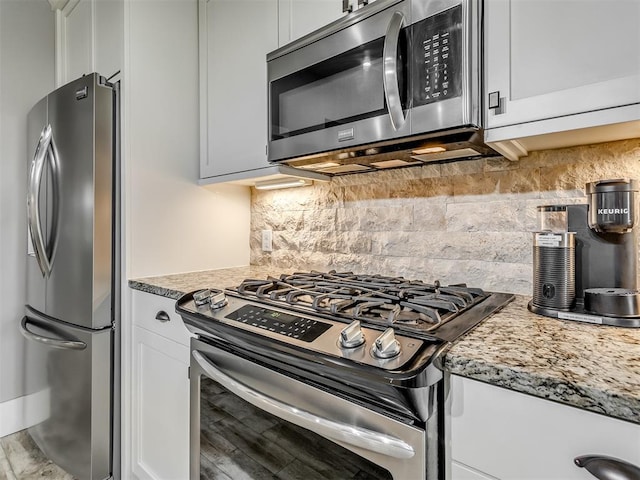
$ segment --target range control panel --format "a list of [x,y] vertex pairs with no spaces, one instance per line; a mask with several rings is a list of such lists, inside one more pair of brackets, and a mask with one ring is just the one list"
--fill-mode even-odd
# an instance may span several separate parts
[[460,96],[462,88],[462,6],[458,5],[414,24],[412,28],[412,41],[413,102],[414,106],[423,105],[455,97]]
[[331,327],[331,324],[319,321],[285,313],[254,305],[245,305],[225,316],[225,318],[236,321],[306,342],[312,342]]
[[211,290],[210,301],[205,303],[197,291],[192,298],[179,299],[176,309],[180,314],[189,330],[204,338],[209,335],[224,338],[233,345],[234,335],[217,327],[218,323],[258,334],[263,340],[254,340],[263,345],[268,345],[269,339],[275,340],[338,358],[347,359],[387,370],[394,370],[400,368],[412,359],[417,352],[425,345],[434,354],[442,346],[442,340],[414,338],[398,334],[390,327],[385,330],[373,329],[354,320],[351,324],[280,309],[228,295],[223,300]]

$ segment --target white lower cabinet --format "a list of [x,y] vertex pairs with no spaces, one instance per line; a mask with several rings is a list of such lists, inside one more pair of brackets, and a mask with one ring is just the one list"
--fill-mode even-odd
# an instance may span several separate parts
[[521,479],[550,480],[595,479],[587,471],[574,465],[573,459],[580,455],[597,454],[615,457],[640,466],[640,425],[620,420],[465,378],[452,375],[451,435],[452,479],[491,479],[514,480]]
[[133,341],[134,345],[132,403],[132,473],[139,479],[172,480],[189,478],[189,381],[188,377],[189,359],[189,334],[180,318],[174,311],[175,301],[154,295],[135,291],[133,295],[133,310],[134,316]]
[[482,473],[468,466],[455,461],[452,461],[451,479],[460,480],[495,480],[495,478]]

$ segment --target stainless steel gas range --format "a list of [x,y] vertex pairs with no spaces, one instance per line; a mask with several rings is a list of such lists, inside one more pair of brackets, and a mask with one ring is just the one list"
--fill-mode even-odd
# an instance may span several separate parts
[[196,334],[191,343],[191,408],[190,465],[191,479],[216,477],[236,461],[256,479],[268,474],[276,478],[342,478],[445,479],[445,405],[449,381],[439,362],[451,343],[513,299],[513,295],[487,292],[464,285],[445,285],[395,277],[312,271],[259,279],[246,279],[238,286],[224,290],[200,290],[181,297],[175,307],[189,329]]

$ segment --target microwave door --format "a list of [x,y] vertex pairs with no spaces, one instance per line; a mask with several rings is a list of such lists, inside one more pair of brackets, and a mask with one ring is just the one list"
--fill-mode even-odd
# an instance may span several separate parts
[[410,18],[408,2],[400,2],[345,28],[334,32],[321,39],[268,60],[269,94],[269,161],[279,160],[326,151],[356,146],[408,135],[410,131],[410,115],[406,107],[409,88],[406,64]]

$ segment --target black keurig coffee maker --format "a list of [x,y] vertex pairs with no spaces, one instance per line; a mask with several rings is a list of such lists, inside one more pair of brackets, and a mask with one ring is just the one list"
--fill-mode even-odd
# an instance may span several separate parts
[[637,206],[639,185],[636,180],[617,179],[593,182],[586,185],[588,204],[538,206],[540,230],[534,233],[533,260],[533,297],[528,307],[532,312],[556,318],[629,327],[640,327],[640,293],[638,289],[638,249]]

